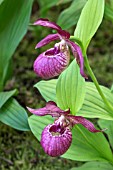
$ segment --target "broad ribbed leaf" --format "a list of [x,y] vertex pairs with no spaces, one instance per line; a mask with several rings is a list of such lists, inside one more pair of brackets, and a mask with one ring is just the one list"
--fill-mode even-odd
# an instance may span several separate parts
[[87,47],[91,39],[97,30],[99,26],[102,21],[103,16],[104,12],[104,0],[88,0],[82,11],[74,33],[75,38],[79,39],[82,43],[85,50],[86,50]]
[[26,33],[29,21],[31,10],[33,0],[4,0],[0,6],[0,87],[2,90],[2,87],[6,78],[7,73],[9,64],[9,61],[19,43],[25,34]]
[[0,110],[0,121],[14,128],[19,130],[26,131],[30,130],[29,128],[28,121],[28,117],[27,113],[24,109],[24,108],[20,106],[20,105],[15,99],[11,98],[2,106],[2,108]]
[[98,122],[99,126],[102,128],[107,128],[107,130],[105,132],[107,135],[112,148],[113,150],[113,121],[105,120],[100,119]]
[[59,76],[56,89],[56,93],[58,105],[64,110],[68,108],[71,110],[72,114],[76,114],[76,113],[81,107],[83,103],[85,95],[85,81],[83,77],[81,76],[79,67],[75,60],[74,60],[64,72]]
[[73,128],[73,139],[72,144],[70,148],[63,156],[65,158],[71,159],[74,160],[84,161],[99,160],[112,160],[112,152],[111,152],[109,144],[104,136],[101,132],[97,133],[92,133],[90,132],[80,125],[78,126],[76,126],[74,130]]
[[[84,116],[85,117],[94,118],[98,118],[110,120],[113,120],[113,112],[108,109],[106,105],[105,105],[96,88],[94,84],[89,82],[87,82],[86,85],[86,93],[84,103],[81,109],[77,114],[78,115]],[[113,95],[110,90],[111,89],[105,88],[107,87],[100,86],[104,94],[110,103],[113,105]]]
[[29,125],[31,130],[37,139],[40,141],[41,137],[42,130],[45,129],[43,128],[49,124],[52,124],[54,120],[51,116],[40,117],[40,116],[33,115],[29,117],[28,120]]
[[57,80],[55,79],[47,81],[41,81],[34,85],[34,87],[35,87],[39,90],[41,94],[44,98],[46,101],[50,101],[51,100],[55,102],[56,102],[56,86]]
[[17,90],[16,89],[11,91],[5,92],[0,92],[0,108],[5,104],[7,100],[11,98],[12,96],[17,94]]
[[62,12],[61,13],[58,18],[58,19],[57,23],[64,29],[68,29],[72,26],[76,24],[80,15],[81,11],[83,7],[87,1],[88,0],[74,0],[70,6],[70,7],[66,9]]
[[[73,139],[71,147],[69,149],[62,157],[69,159],[83,161],[100,160],[112,160],[112,153],[110,149],[109,145],[106,139],[103,134],[104,133],[92,133],[87,130],[82,126],[81,125],[79,126],[76,125],[74,129],[73,127]],[[33,115],[31,116],[30,116],[28,120],[31,130],[37,139],[40,140],[42,131],[43,130],[45,126],[54,122],[54,120],[52,117],[48,116],[42,117]]]
[[72,168],[71,170],[113,170],[113,166],[109,163],[105,162],[107,163],[101,162],[89,162],[85,163],[85,164],[81,166],[76,168]]
[[[113,120],[113,113],[107,108],[99,94],[94,84],[90,82],[86,82],[85,84],[86,88],[86,92],[84,101],[82,107],[77,114],[77,115],[86,117],[91,118],[98,118],[110,120]],[[53,100],[53,101],[57,101],[56,98],[56,89],[57,80],[52,80],[48,81],[43,81],[38,83],[41,83],[41,86],[37,87],[38,89],[41,93],[46,101]],[[110,89],[106,88],[107,87],[100,86],[104,94],[111,104],[113,105],[113,93],[111,93]],[[47,83],[47,87],[46,89],[46,85]],[[69,100],[71,100],[70,98],[69,96]]]

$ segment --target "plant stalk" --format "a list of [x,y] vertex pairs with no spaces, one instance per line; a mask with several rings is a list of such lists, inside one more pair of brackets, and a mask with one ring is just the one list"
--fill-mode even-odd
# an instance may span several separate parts
[[89,64],[89,62],[87,56],[88,55],[84,55],[84,62],[87,69],[89,73],[89,74],[93,81],[101,97],[108,108],[113,111],[113,107],[106,98],[102,91],[96,78]]

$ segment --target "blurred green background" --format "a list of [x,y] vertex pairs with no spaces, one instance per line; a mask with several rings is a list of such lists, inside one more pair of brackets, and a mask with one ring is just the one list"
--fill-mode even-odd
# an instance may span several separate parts
[[[81,162],[73,161],[64,159],[60,157],[58,158],[52,158],[46,155],[38,142],[30,132],[21,132],[13,129],[4,124],[0,123],[0,169],[3,170],[47,170],[68,170],[73,167],[81,165]],[[40,53],[49,48],[53,43],[42,48],[37,50],[35,48],[36,43],[51,32],[51,29],[47,28],[29,26],[28,32],[19,45],[13,57],[13,75],[11,79],[7,83],[4,90],[10,90],[15,88],[19,89],[19,94],[16,98],[20,104],[24,107],[28,106],[33,107],[40,107],[44,106],[45,102],[37,90],[32,86],[36,83],[42,79],[37,77],[33,71],[33,63],[35,59]],[[88,49],[88,57],[92,68],[100,84],[104,85],[108,87],[111,87],[113,80],[113,24],[111,20],[104,18],[104,19],[99,29],[96,34],[93,38]],[[32,23],[41,16],[47,18],[52,21],[56,22],[60,13],[70,5],[71,1],[67,0],[66,4],[57,1],[57,5],[52,5],[47,8],[49,9],[42,10],[41,5],[43,5],[43,1],[37,1],[35,0],[33,5],[31,19],[30,23]],[[75,27],[72,26],[69,30],[72,35]],[[91,81],[90,76],[88,81]]]

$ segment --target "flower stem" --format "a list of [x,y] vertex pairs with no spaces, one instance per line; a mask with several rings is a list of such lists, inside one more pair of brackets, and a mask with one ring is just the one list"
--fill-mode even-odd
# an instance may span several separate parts
[[113,107],[106,98],[102,91],[96,78],[89,64],[89,62],[87,56],[88,55],[84,55],[84,62],[87,69],[90,75],[90,76],[92,79],[101,97],[108,108],[113,111]]

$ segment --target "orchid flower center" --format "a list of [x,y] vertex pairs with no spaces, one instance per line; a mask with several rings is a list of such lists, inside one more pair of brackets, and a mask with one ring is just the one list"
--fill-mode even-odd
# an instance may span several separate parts
[[59,125],[55,124],[51,126],[49,130],[49,132],[50,132],[52,136],[59,136],[63,134],[65,130],[64,129],[64,128]]
[[53,135],[51,136],[56,136],[63,135],[64,131],[65,133],[66,127],[70,126],[69,125],[69,122],[64,115],[61,115],[55,122],[55,124],[54,124],[50,127],[49,132]]
[[65,40],[63,38],[60,42],[55,44],[55,47],[59,49],[61,53],[62,52],[69,50],[68,47],[68,46]]
[[60,51],[58,47],[54,47],[56,48],[52,48],[48,50],[45,52],[45,56],[49,57],[53,57],[53,56],[58,54]]
[[48,50],[45,52],[45,56],[49,57],[53,57],[53,56],[66,51],[68,50],[68,47],[65,41],[65,40],[62,39],[60,42],[55,44],[54,48],[52,48]]

